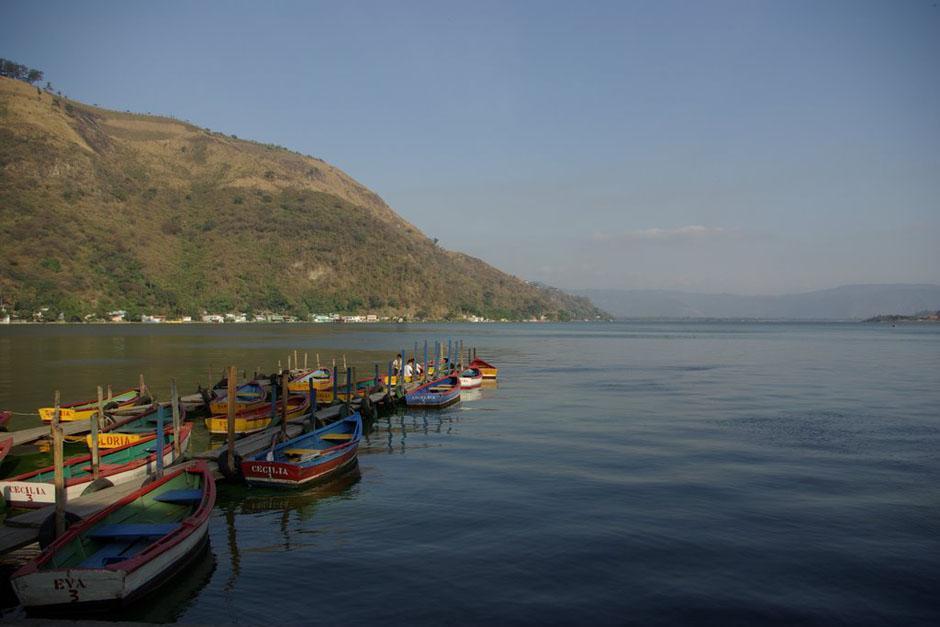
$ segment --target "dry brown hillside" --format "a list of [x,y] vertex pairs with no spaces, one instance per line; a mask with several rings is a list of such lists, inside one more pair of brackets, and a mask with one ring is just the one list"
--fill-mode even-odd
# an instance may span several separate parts
[[275,146],[237,139],[170,118],[114,112],[58,97],[21,82],[0,77],[0,288],[4,303],[28,312],[44,305],[71,318],[115,308],[169,314],[197,314],[204,310],[268,310],[297,313],[340,311],[444,317],[468,313],[513,318],[544,314],[551,318],[592,317],[598,313],[588,301],[529,284],[468,256],[443,250],[399,216],[375,194],[329,163]]

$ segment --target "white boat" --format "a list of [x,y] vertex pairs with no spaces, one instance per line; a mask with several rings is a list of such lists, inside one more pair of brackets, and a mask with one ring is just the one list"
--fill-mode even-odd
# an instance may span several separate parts
[[181,469],[145,486],[71,528],[34,559],[11,575],[11,584],[23,606],[42,610],[85,611],[125,605],[153,590],[198,558],[207,539],[208,523],[215,500],[215,482],[205,462]]
[[480,370],[476,368],[468,368],[459,374],[461,389],[464,390],[481,387],[483,380],[483,376]]
[[[142,480],[155,472],[157,459],[154,450],[156,434],[129,444],[100,453],[99,477],[107,480],[113,485]],[[0,492],[8,504],[13,507],[36,508],[55,503],[54,468],[50,466],[22,474],[0,481]],[[93,481],[91,469],[91,454],[65,460],[64,469],[67,501],[79,497]],[[172,441],[173,433],[168,431],[165,435],[163,454],[163,461],[165,468],[177,460]],[[185,454],[190,442],[192,424],[183,424],[181,428],[181,454]]]

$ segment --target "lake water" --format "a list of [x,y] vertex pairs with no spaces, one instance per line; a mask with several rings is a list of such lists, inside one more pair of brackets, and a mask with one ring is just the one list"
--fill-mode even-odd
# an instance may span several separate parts
[[[457,624],[938,624],[940,615],[940,325],[914,325],[635,322],[586,324],[420,325],[40,326],[0,328],[0,406],[25,413],[51,403],[53,388],[61,389],[64,401],[92,397],[96,384],[130,387],[140,372],[163,399],[174,376],[186,393],[226,365],[270,371],[294,349],[325,361],[344,355],[363,372],[426,339],[461,339],[500,368],[499,385],[444,411],[399,413],[376,420],[360,452],[359,472],[310,492],[282,492],[221,485],[206,556],[160,598],[111,617],[146,621],[437,625]],[[21,619],[24,612],[15,606],[3,609],[5,620]],[[30,418],[16,417],[14,427],[28,427]]]

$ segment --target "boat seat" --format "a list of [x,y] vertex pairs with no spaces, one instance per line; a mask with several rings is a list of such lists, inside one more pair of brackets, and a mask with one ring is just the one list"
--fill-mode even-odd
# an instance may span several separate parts
[[125,560],[132,556],[124,554],[130,547],[136,543],[136,540],[126,540],[124,541],[112,542],[107,544],[102,548],[87,558],[78,565],[81,568],[102,568],[110,564]]
[[116,523],[102,525],[94,529],[87,534],[87,537],[97,539],[109,539],[113,538],[118,539],[130,539],[154,537],[161,537],[181,527],[181,523]]
[[352,439],[352,434],[346,433],[325,433],[327,434],[319,435],[320,439],[330,441],[341,441],[348,440]]
[[201,502],[203,497],[203,490],[196,488],[191,489],[174,489],[158,495],[154,497],[155,501],[174,504],[192,504]]
[[283,452],[286,456],[295,457],[313,456],[318,455],[322,452],[318,449],[308,449],[293,448],[289,449],[285,449]]

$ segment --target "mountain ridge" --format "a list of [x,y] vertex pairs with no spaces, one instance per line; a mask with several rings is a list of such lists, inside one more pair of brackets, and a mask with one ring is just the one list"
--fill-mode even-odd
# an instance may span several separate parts
[[590,298],[596,305],[619,318],[724,318],[781,319],[804,320],[862,320],[881,315],[910,315],[922,311],[940,309],[940,285],[926,284],[852,284],[822,290],[778,295],[707,294],[677,290],[601,290],[597,289],[569,290],[570,293]]
[[305,316],[310,313],[374,313],[421,318],[457,318],[469,315],[515,319],[542,317],[549,319],[591,318],[602,314],[588,300],[532,285],[465,254],[444,250],[392,210],[379,196],[328,162],[273,145],[243,140],[171,118],[113,111],[63,98],[16,80],[0,78],[0,268],[0,296],[20,312],[45,306],[71,320],[117,308],[136,313],[197,315],[205,310],[277,311]]

